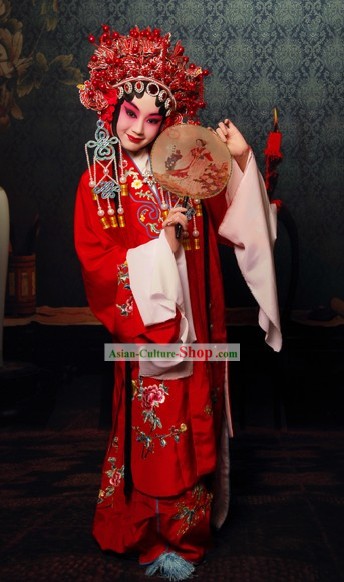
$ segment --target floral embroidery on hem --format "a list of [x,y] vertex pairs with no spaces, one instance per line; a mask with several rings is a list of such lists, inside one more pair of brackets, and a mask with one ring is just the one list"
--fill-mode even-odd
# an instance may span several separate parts
[[[112,456],[108,456],[107,461],[110,465],[110,468],[103,473],[107,476],[109,483],[104,489],[100,489],[99,491],[97,503],[100,504],[110,497],[114,494],[116,488],[120,485],[122,480],[124,477],[124,465],[119,468],[116,466],[117,462],[116,457]],[[112,441],[110,448],[116,452],[118,449],[118,437],[115,436]]]
[[192,498],[194,502],[189,505],[184,501],[176,503],[176,505],[178,512],[174,519],[183,521],[178,531],[178,535],[186,533],[190,528],[195,526],[198,521],[205,516],[211,505],[213,495],[207,491],[203,484],[197,484],[192,491]]

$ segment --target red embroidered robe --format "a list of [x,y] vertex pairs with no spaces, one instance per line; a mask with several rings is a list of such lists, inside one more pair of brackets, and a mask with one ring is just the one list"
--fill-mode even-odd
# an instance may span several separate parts
[[[137,363],[132,362],[131,445],[131,467],[133,490],[129,497],[124,495],[125,375],[124,363],[118,361],[115,365],[115,381],[113,401],[113,426],[105,459],[99,496],[94,523],[94,535],[103,549],[111,549],[117,552],[139,551],[141,564],[153,560],[167,548],[171,548],[190,560],[199,561],[209,543],[209,528],[212,494],[211,481],[205,485],[204,478],[215,473],[224,413],[225,364],[194,362],[192,376],[173,380],[160,380],[139,376]],[[129,156],[125,155],[128,174],[128,196],[122,196],[125,226],[113,228],[107,218],[107,229],[97,214],[97,206],[89,186],[89,174],[85,171],[79,183],[75,211],[75,244],[81,264],[86,293],[92,311],[107,328],[116,342],[138,343],[174,343],[179,335],[180,314],[164,323],[148,326],[144,325],[131,292],[126,258],[127,250],[149,242],[160,235],[162,219],[159,198],[144,182],[141,174]],[[226,209],[225,195],[207,201],[207,216],[206,241],[204,236],[205,216],[197,216],[197,227],[200,233],[199,250],[194,245],[192,221],[189,227],[191,250],[185,250],[195,332],[199,343],[226,341],[223,288],[218,248],[217,229]],[[205,254],[205,244],[209,246],[207,268]],[[107,204],[101,200],[102,206],[106,214]]]

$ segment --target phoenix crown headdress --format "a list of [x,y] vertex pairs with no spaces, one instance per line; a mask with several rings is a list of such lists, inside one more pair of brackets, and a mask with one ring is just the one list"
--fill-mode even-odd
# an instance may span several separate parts
[[184,48],[180,41],[171,47],[170,34],[162,35],[159,29],[147,27],[141,30],[136,26],[130,30],[128,35],[122,35],[118,32],[112,31],[108,25],[102,25],[103,31],[97,42],[95,35],[89,35],[88,40],[97,47],[88,64],[91,76],[79,87],[81,103],[87,108],[97,111],[100,118],[105,122],[111,123],[115,106],[119,99],[133,91],[140,93],[144,91],[153,96],[164,106],[168,124],[182,121],[184,117],[197,122],[197,111],[205,107],[204,96],[204,77],[208,75],[209,71],[189,62],[189,58],[184,55]]

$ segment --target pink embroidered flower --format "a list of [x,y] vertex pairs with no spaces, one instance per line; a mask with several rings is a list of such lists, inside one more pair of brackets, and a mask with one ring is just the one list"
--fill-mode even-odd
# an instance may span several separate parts
[[127,313],[131,313],[133,310],[133,298],[131,295],[126,301],[126,309]]
[[121,481],[121,473],[120,473],[117,471],[115,471],[112,477],[109,479],[109,483],[113,486],[115,487],[119,486],[119,485]]
[[143,389],[142,399],[142,403],[143,407],[151,409],[155,406],[157,406],[165,401],[165,393],[162,387],[155,384],[147,387]]

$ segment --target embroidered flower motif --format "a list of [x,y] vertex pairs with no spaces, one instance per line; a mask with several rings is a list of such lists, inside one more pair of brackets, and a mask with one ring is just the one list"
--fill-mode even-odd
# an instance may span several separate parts
[[207,405],[204,409],[205,414],[209,416],[212,416],[213,414],[213,409],[211,405]]
[[161,404],[165,403],[168,392],[168,387],[162,382],[158,384],[152,384],[145,387],[141,376],[138,381],[132,380],[133,399],[136,398],[141,402],[142,409],[143,422],[151,424],[150,432],[147,433],[138,426],[131,427],[136,433],[136,440],[143,444],[142,457],[146,458],[148,454],[154,452],[155,442],[159,441],[162,448],[166,446],[169,438],[173,438],[177,444],[180,440],[180,435],[188,430],[187,426],[184,422],[178,427],[172,425],[166,433],[161,434],[154,432],[157,428],[162,429],[162,424],[160,419],[156,413],[156,409]]
[[134,380],[133,385],[133,397],[136,397],[141,403],[143,409],[142,413],[144,422],[149,422],[154,430],[156,427],[162,428],[161,422],[154,409],[165,401],[165,396],[168,395],[168,388],[162,381],[159,385],[155,384],[144,387],[142,378],[139,378],[138,384]]
[[[124,464],[121,468],[117,467],[117,460],[115,456],[110,456],[106,459],[110,466],[104,473],[108,480],[108,484],[104,488],[99,490],[98,498],[97,503],[99,504],[101,503],[110,497],[115,493],[115,489],[120,485],[122,480],[124,477]],[[116,453],[118,449],[118,437],[114,437],[111,446],[110,450]]]
[[206,515],[206,513],[210,508],[213,497],[212,493],[209,493],[203,484],[198,484],[193,488],[191,503],[188,504],[187,501],[182,501],[175,504],[179,512],[174,517],[175,520],[181,520],[181,526],[177,534],[185,534],[191,527],[195,526],[200,519]]
[[130,289],[130,285],[126,282],[129,281],[128,265],[126,261],[124,263],[117,265],[117,278],[118,284],[123,284],[125,289]]
[[165,391],[162,383],[158,386],[159,385],[155,384],[143,388],[142,399],[142,407],[151,409],[155,406],[158,406],[165,401]]
[[130,176],[134,179],[139,179],[139,172],[133,167],[128,169],[128,176]]
[[137,215],[138,219],[143,227],[144,227],[149,238],[153,239],[160,234],[162,226],[163,219],[161,215],[160,206],[161,203],[151,190],[146,187],[150,185],[147,182],[147,177],[143,178],[139,172],[133,168],[130,168],[126,175],[132,179],[130,183],[134,191],[131,195],[132,200],[137,203],[142,200],[147,202],[145,204],[138,206]]
[[159,234],[161,231],[161,225],[158,224],[158,228],[155,223],[147,223],[147,225],[146,225],[149,229],[151,234]]
[[116,470],[113,475],[109,480],[110,485],[115,486],[113,487],[118,487],[121,481],[122,477],[122,473]]
[[153,201],[154,198],[151,192],[150,191],[146,192],[145,191],[141,191],[136,193],[137,197],[141,200],[146,200]]
[[128,316],[133,312],[133,296],[130,296],[126,301],[124,304],[116,304],[116,306],[120,311],[120,315],[123,316],[127,317]]
[[138,178],[137,178],[133,180],[131,184],[134,189],[137,190],[141,189],[142,187],[142,181]]
[[152,235],[156,235],[160,233],[161,231],[163,219],[162,219],[161,215],[159,215],[157,223],[149,222],[146,223],[147,215],[148,217],[150,216],[150,212],[149,208],[142,208],[139,213],[139,218],[140,222],[144,225],[148,233]]
[[138,427],[132,427],[137,434],[136,439],[139,442],[143,443],[143,447],[142,457],[146,458],[149,453],[154,453],[154,443],[158,440],[163,449],[167,444],[167,439],[172,437],[177,444],[180,440],[180,435],[187,431],[187,425],[183,422],[178,429],[176,426],[171,426],[169,432],[165,434],[151,433],[147,434]]

